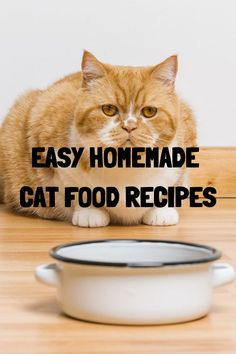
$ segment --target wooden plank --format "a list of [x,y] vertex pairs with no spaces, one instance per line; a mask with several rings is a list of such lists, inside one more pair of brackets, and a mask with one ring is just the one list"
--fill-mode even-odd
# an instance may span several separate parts
[[[236,229],[235,218],[236,200],[219,200],[214,208],[184,208],[180,210],[180,223],[172,227],[152,227],[143,225],[131,227],[110,227],[95,229],[81,229],[62,222],[46,220],[10,213],[4,206],[0,207],[0,334],[0,353],[15,354],[42,354],[90,354],[94,353],[101,354],[143,353],[154,354],[159,352],[169,354],[175,353],[232,354],[236,353],[236,304],[235,300],[236,283],[215,290],[211,315],[197,321],[177,325],[137,327],[133,326],[111,326],[88,323],[71,319],[61,314],[59,306],[56,301],[56,290],[35,282],[33,272],[36,265],[53,261],[48,257],[48,250],[57,244],[61,243],[104,238],[157,238],[207,243],[223,251],[223,261],[228,261],[236,267],[236,246],[235,239]],[[200,165],[199,169],[191,169],[190,174],[191,185],[200,186],[214,185],[217,189],[219,196],[236,196],[236,148],[201,148],[198,158]]]
[[236,147],[211,147],[213,148],[206,147],[202,147],[196,155],[196,159],[200,164],[199,168],[189,169],[190,175],[190,186],[212,186],[216,188],[218,197],[236,197]]
[[56,300],[56,289],[39,284],[34,278],[33,273],[35,266],[41,263],[53,262],[48,255],[48,249],[60,243],[106,238],[141,238],[181,240],[187,242],[202,242],[218,248],[223,252],[222,262],[228,261],[236,267],[236,244],[235,239],[236,229],[235,216],[236,200],[219,200],[216,206],[212,208],[184,208],[180,210],[181,215],[179,224],[171,227],[154,227],[142,225],[131,227],[111,226],[97,229],[79,228],[63,222],[46,220],[10,213],[4,206],[0,206],[0,353],[7,354],[124,354],[132,353],[139,354],[155,354],[159,353],[172,354],[180,353],[203,354],[236,354],[236,348],[236,282],[214,290],[212,312],[206,317],[196,321],[174,325],[154,326],[121,326],[96,324],[78,321],[63,315]]

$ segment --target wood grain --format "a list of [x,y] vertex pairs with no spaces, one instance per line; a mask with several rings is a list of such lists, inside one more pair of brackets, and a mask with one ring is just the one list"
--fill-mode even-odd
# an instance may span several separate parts
[[199,168],[189,169],[190,173],[190,185],[195,186],[212,186],[216,188],[218,197],[236,197],[236,147],[231,147],[219,148],[215,147],[211,148],[207,147],[207,148],[202,147],[196,155],[196,161],[199,162]]
[[[95,324],[75,320],[63,315],[56,301],[56,289],[37,283],[33,276],[33,272],[36,265],[52,261],[48,255],[48,250],[57,244],[82,240],[90,240],[103,238],[135,238],[168,239],[206,243],[220,249],[223,253],[222,260],[227,261],[236,266],[236,200],[219,200],[216,206],[210,209],[202,208],[190,209],[186,207],[181,210],[181,219],[178,225],[170,227],[151,227],[146,226],[124,227],[109,226],[105,228],[93,229],[78,228],[62,222],[45,220],[10,213],[4,206],[0,207],[0,354],[124,354],[128,353],[143,354],[174,354],[178,353],[205,354],[236,354],[236,282],[215,290],[211,315],[196,321],[176,325],[154,326],[117,326]],[[209,172],[203,176],[207,180]],[[217,174],[216,181],[222,177]]]
[[[215,208],[188,209],[187,207],[181,210],[181,220],[178,226],[170,227],[150,227],[146,226],[128,227],[110,227],[98,229],[80,229],[65,223],[29,218],[11,213],[1,206],[0,213],[0,348],[0,353],[12,354],[43,353],[57,354],[104,353],[185,353],[219,353],[223,354],[236,352],[236,285],[232,284],[215,290],[212,311],[210,315],[198,321],[176,325],[143,327],[125,326],[109,326],[89,323],[73,320],[60,313],[60,309],[56,301],[55,290],[37,283],[32,275],[36,264],[51,262],[47,251],[56,244],[81,240],[105,238],[155,238],[199,242],[205,243],[217,247],[223,251],[223,259],[231,262],[236,268],[236,200],[219,200]],[[218,196],[236,196],[236,148],[202,148],[197,158],[200,164],[200,168],[190,170],[190,184],[194,186],[206,186],[211,185],[217,188]]]

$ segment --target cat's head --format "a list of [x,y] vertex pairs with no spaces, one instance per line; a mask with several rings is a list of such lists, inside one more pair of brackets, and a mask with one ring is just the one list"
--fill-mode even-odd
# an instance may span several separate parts
[[168,146],[175,136],[178,116],[178,101],[174,90],[174,86],[177,69],[177,57],[173,55],[160,64],[150,67],[137,67],[115,66],[102,63],[95,58],[91,53],[85,51],[83,56],[82,65],[82,71],[83,79],[82,88],[79,93],[78,102],[75,115],[76,128],[80,136],[81,141],[84,146],[101,146],[106,147],[110,146],[117,147],[135,146],[140,147]]

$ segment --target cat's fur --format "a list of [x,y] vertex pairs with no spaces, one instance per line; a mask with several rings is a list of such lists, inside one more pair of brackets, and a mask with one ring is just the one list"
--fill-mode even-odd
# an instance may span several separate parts
[[[76,169],[68,168],[49,169],[43,168],[35,169],[31,168],[31,148],[39,146],[45,147],[52,146],[56,148],[66,146],[87,147],[94,146],[149,146],[153,147],[174,146],[186,147],[195,145],[196,133],[195,122],[190,108],[177,97],[174,86],[177,69],[177,59],[174,55],[158,65],[150,67],[136,67],[114,66],[102,63],[88,52],[84,52],[82,63],[82,72],[73,74],[55,83],[45,90],[33,90],[18,99],[4,121],[0,133],[0,186],[2,201],[20,211],[26,211],[44,218],[54,218],[71,221],[74,225],[87,227],[106,226],[110,221],[124,224],[145,223],[151,225],[169,225],[178,223],[178,212],[173,208],[126,208],[124,204],[124,188],[129,185],[142,186],[164,186],[183,185],[186,177],[185,169],[150,168],[133,170],[132,168],[122,169],[115,168],[90,169],[85,156]],[[92,188],[96,186],[116,186],[120,193],[120,202],[117,207],[109,209],[79,208],[75,205],[71,208],[64,208],[64,199],[63,190],[65,186],[88,186]],[[22,209],[19,204],[19,189],[26,184],[34,188],[38,186],[59,186],[61,194],[56,198],[56,208],[36,208]],[[140,112],[143,106],[153,106],[158,108],[158,116],[152,119],[147,119],[141,116]],[[100,107],[105,104],[113,104],[119,108],[120,114],[114,117],[106,117]],[[132,143],[126,140],[130,137]],[[133,130],[128,131],[131,126]]]

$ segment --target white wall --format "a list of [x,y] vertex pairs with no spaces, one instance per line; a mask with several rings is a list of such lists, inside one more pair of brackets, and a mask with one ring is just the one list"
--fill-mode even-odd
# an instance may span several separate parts
[[179,54],[179,71],[177,86],[179,93],[190,102],[196,113],[199,130],[199,145],[236,146],[235,90],[236,78],[236,23],[235,19],[236,1],[232,0],[77,0],[4,0],[0,0],[0,121],[4,117],[15,97],[28,88],[44,87],[53,81],[68,73],[79,70],[82,51],[83,47],[90,50],[101,60],[115,64],[148,65],[157,63],[173,53]]

